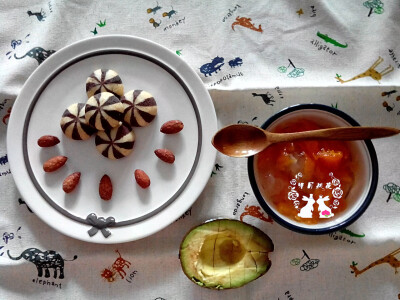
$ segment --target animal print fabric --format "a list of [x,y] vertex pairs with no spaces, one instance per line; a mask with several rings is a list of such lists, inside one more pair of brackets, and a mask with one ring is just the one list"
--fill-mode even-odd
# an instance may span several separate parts
[[[261,126],[265,120],[286,107],[301,103],[320,103],[339,109],[349,114],[362,125],[400,127],[400,2],[387,0],[337,1],[173,1],[119,1],[16,0],[1,1],[0,8],[0,211],[0,299],[124,299],[177,300],[196,299],[400,299],[400,289],[400,241],[398,216],[400,212],[400,171],[399,156],[400,136],[373,140],[379,163],[379,183],[372,202],[362,217],[343,230],[320,236],[308,236],[289,231],[274,221],[261,208],[248,181],[247,160],[229,158],[218,153],[206,187],[192,207],[165,229],[141,240],[117,245],[100,245],[79,241],[61,234],[39,219],[29,206],[29,199],[23,199],[16,188],[8,159],[7,139],[13,137],[8,128],[14,102],[29,76],[39,67],[46,67],[46,61],[63,48],[82,39],[115,34],[133,35],[159,43],[192,67],[210,93],[216,110],[219,127],[239,123]],[[270,256],[273,265],[266,275],[243,287],[229,291],[213,291],[196,286],[182,272],[178,255],[180,242],[190,229],[206,220],[218,217],[233,218],[254,225],[269,235],[276,248]],[[103,68],[118,71],[118,57],[114,66],[96,66],[93,70]],[[60,97],[69,97],[67,87],[63,94],[54,95],[54,102]],[[78,74],[84,83],[89,74]],[[113,232],[112,228],[98,230],[97,235],[105,231]],[[84,102],[88,99],[74,99],[73,102]]]

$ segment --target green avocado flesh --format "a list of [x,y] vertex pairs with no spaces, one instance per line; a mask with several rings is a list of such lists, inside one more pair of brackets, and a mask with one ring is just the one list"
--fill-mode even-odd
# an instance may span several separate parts
[[274,250],[274,245],[270,238],[263,232],[257,228],[240,221],[227,219],[217,219],[202,224],[194,228],[186,235],[181,244],[180,251],[180,257],[182,268],[187,277],[197,284],[204,287],[215,289],[223,289],[236,288],[244,285],[254,280],[263,275],[269,270],[271,263],[268,254]]

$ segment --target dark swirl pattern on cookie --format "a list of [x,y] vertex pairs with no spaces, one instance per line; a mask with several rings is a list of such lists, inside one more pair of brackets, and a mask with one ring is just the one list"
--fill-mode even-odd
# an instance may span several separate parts
[[122,96],[124,92],[122,81],[119,75],[115,71],[107,69],[98,69],[93,72],[87,79],[86,84],[86,90],[88,98],[96,94],[104,92],[108,92],[112,93],[118,97]]
[[89,98],[86,104],[85,109],[85,118],[88,124],[98,130],[109,130],[120,125],[120,121],[122,121],[123,117],[123,112],[124,108],[120,100],[115,96],[111,93],[106,92],[97,94]]
[[96,149],[104,156],[108,158],[113,160],[122,158],[128,156],[133,150],[135,140],[135,136],[134,132],[130,126],[125,124],[111,130],[103,131],[99,131],[96,136],[95,141],[96,145]]
[[88,125],[85,118],[85,103],[74,103],[67,108],[64,112],[61,119],[60,124],[62,130],[66,136],[74,140],[86,140],[97,131],[94,128]]
[[145,91],[141,90],[132,90],[124,94],[125,95],[120,99],[124,107],[124,121],[132,126],[139,127],[144,127],[149,125],[154,119],[157,114],[157,105],[155,100],[151,94]]

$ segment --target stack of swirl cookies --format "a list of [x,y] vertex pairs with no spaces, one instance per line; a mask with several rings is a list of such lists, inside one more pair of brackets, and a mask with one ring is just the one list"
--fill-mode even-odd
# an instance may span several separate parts
[[124,94],[124,88],[121,78],[115,71],[107,69],[97,69],[87,78],[86,85],[86,91],[88,99],[86,103],[74,103],[67,108],[62,116],[60,123],[61,128],[65,135],[74,140],[85,140],[89,139],[91,135],[96,134],[95,142],[97,150],[105,157],[113,160],[125,157],[132,152],[135,140],[135,134],[132,127],[144,127],[150,124],[157,114],[157,106],[156,102],[151,94],[142,90],[131,90]]

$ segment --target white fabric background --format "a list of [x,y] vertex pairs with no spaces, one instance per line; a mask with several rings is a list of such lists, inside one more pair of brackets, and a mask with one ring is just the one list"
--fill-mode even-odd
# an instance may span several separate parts
[[[99,35],[127,34],[146,38],[159,43],[173,51],[181,50],[181,57],[197,72],[212,95],[220,127],[240,121],[261,125],[268,117],[288,106],[300,103],[318,103],[336,105],[363,125],[400,127],[400,103],[395,98],[400,95],[399,68],[389,55],[389,48],[400,57],[399,36],[400,1],[384,1],[384,13],[368,15],[369,11],[361,1],[214,1],[158,1],[163,8],[156,14],[147,14],[146,10],[157,5],[157,1],[51,1],[0,1],[0,104],[0,119],[4,118],[27,78],[38,65],[37,61],[28,57],[17,61],[12,55],[21,56],[35,46],[56,51],[74,42],[92,37],[95,26]],[[0,299],[169,299],[291,299],[326,299],[397,299],[400,289],[399,275],[387,263],[377,266],[357,277],[350,273],[349,265],[354,261],[362,268],[400,247],[399,203],[392,199],[388,202],[382,185],[393,182],[400,186],[399,136],[373,141],[378,157],[380,174],[377,192],[371,205],[363,216],[349,228],[353,232],[366,234],[364,238],[351,237],[340,233],[336,234],[354,242],[336,240],[331,236],[306,236],[288,231],[275,223],[271,224],[246,216],[244,220],[269,234],[275,245],[275,251],[271,254],[272,266],[269,272],[258,280],[236,290],[214,291],[201,288],[190,282],[181,271],[178,255],[179,244],[188,230],[208,219],[216,217],[239,218],[231,212],[245,191],[249,194],[238,210],[242,213],[245,205],[258,205],[248,181],[245,160],[234,160],[219,154],[215,162],[224,167],[213,176],[191,210],[191,214],[151,237],[130,243],[115,245],[95,245],[74,240],[62,235],[50,228],[18,202],[19,195],[11,175],[0,176],[0,234],[13,232],[16,236],[7,243],[0,239],[0,285]],[[78,255],[74,262],[65,262],[65,279],[48,279],[62,284],[61,289],[32,282],[37,279],[36,267],[30,262],[9,260],[6,250],[15,256],[30,247],[58,251],[66,260]],[[117,258],[116,249],[132,264],[127,273],[138,271],[131,283],[121,279],[109,284],[99,274]],[[383,77],[380,83],[368,77],[340,85],[334,77],[339,74],[348,79],[368,69],[380,56],[385,60],[377,68],[380,72],[390,64],[395,70]],[[318,31],[348,45],[345,49],[326,44],[339,53],[333,56],[312,45]],[[318,268],[305,272],[290,264],[291,259],[303,257],[303,250],[320,261]],[[220,73],[205,77],[198,69],[217,56],[226,58]],[[237,25],[234,32],[231,27],[237,16],[251,17],[254,24],[263,28],[262,34]],[[277,70],[279,66],[288,66],[289,58],[297,68],[305,69],[303,77],[291,78]],[[7,125],[0,121],[0,157],[7,155],[6,141]],[[270,93],[276,101],[272,106],[252,96],[251,92]],[[43,9],[47,17],[41,22],[34,16],[29,17],[27,11],[37,12]],[[236,57],[242,58],[243,65],[229,68],[228,61]],[[169,20],[160,14],[172,7],[178,12]],[[151,17],[163,22],[156,29],[148,22]],[[397,90],[392,96],[383,98],[381,92]],[[389,112],[382,106],[383,100],[395,108]],[[180,20],[180,25],[164,30],[165,26]],[[0,173],[10,169],[7,163],[0,166]],[[21,44],[12,49],[12,40],[21,40]],[[223,80],[239,71],[243,76]],[[101,20],[106,20],[106,27],[95,25]],[[316,8],[316,16],[312,18],[311,5]],[[301,7],[304,13],[300,16],[296,13]],[[278,94],[276,86],[282,91],[283,98]],[[229,16],[236,5],[240,6]]]

